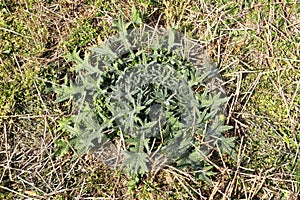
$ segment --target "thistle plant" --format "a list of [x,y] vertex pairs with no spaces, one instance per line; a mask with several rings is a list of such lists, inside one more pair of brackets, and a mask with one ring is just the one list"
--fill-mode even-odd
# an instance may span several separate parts
[[79,57],[79,52],[75,51],[68,56],[78,64],[73,68],[77,78],[67,86],[56,87],[55,90],[59,95],[57,103],[73,97],[75,114],[68,121],[64,128],[69,131],[75,147],[79,154],[88,153],[93,153],[101,160],[113,168],[119,168],[134,174],[146,173],[152,170],[157,170],[165,165],[173,165],[177,167],[189,167],[196,170],[202,167],[201,161],[217,144],[221,151],[229,154],[234,157],[233,146],[233,138],[224,138],[221,133],[231,128],[224,125],[223,105],[228,99],[220,85],[221,81],[215,64],[211,63],[201,47],[198,43],[175,31],[148,27],[144,25],[139,28],[128,30],[129,25],[120,20],[116,26],[118,34],[99,46],[90,48],[90,53],[86,53],[83,59]]

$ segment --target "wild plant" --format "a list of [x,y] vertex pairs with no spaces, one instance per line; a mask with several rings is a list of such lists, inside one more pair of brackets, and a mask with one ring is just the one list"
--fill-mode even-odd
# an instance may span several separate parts
[[[76,73],[76,78],[67,85],[56,87],[55,91],[60,94],[56,102],[62,102],[72,97],[75,112],[63,127],[70,132],[75,148],[79,154],[93,152],[97,157],[111,166],[120,168],[132,174],[142,174],[153,170],[157,170],[166,165],[173,165],[179,168],[188,167],[197,170],[203,168],[203,160],[216,145],[221,151],[229,154],[234,157],[233,146],[233,138],[226,138],[221,135],[232,127],[224,126],[224,104],[228,101],[222,88],[218,70],[214,63],[210,62],[202,47],[198,43],[175,31],[148,27],[143,25],[135,29],[129,30],[129,25],[120,20],[115,26],[118,31],[118,34],[99,46],[90,48],[90,53],[86,53],[83,59],[79,56],[79,52],[75,51],[67,57],[78,64],[71,69]],[[205,174],[200,173],[200,177],[205,178]]]

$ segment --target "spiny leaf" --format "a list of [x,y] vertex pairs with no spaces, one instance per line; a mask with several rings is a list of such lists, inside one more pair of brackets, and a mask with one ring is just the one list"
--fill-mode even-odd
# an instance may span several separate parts
[[237,157],[236,153],[234,149],[235,145],[234,141],[236,140],[236,137],[224,138],[226,137],[220,137],[222,138],[218,139],[218,145],[222,153],[226,153],[232,157],[235,161],[237,161]]
[[91,47],[90,50],[94,52],[99,54],[99,56],[107,56],[111,59],[117,59],[118,57],[118,55],[116,53],[112,51],[111,47],[108,45],[110,44],[104,43],[101,48],[97,47]]
[[126,23],[125,24],[123,15],[120,15],[118,20],[114,21],[113,26],[113,28],[117,30],[119,33],[124,32],[126,32],[131,23]]
[[130,168],[130,173],[133,174],[144,174],[144,173],[149,171],[148,166],[147,168],[147,163],[149,163],[148,156],[147,154],[143,153],[135,153],[127,151],[123,153],[125,153],[125,160],[123,164],[128,167],[129,170]]
[[196,179],[200,179],[207,183],[208,185],[212,185],[212,182],[209,177],[210,176],[214,175],[215,173],[211,171],[212,166],[206,166],[208,167],[204,167],[201,171],[197,171],[195,175],[196,177]]

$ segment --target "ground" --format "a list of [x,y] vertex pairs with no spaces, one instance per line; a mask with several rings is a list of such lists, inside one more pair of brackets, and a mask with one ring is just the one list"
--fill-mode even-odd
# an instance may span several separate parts
[[[0,199],[28,198],[47,199],[66,199],[71,198],[86,199],[94,197],[101,199],[236,199],[296,199],[299,194],[300,172],[299,147],[300,131],[300,1],[279,2],[275,1],[218,1],[140,0],[114,1],[98,0],[48,0],[44,1],[32,0],[7,1],[1,0],[0,5],[0,144]],[[127,22],[142,22],[152,26],[157,25],[178,30],[199,41],[217,64],[225,83],[226,91],[230,99],[227,106],[227,124],[234,126],[225,136],[235,136],[238,159],[234,160],[225,154],[219,154],[217,149],[209,162],[212,166],[211,186],[201,180],[197,180],[190,174],[168,167],[155,174],[148,174],[135,180],[117,171],[110,170],[90,155],[84,155],[76,159],[72,155],[76,154],[68,139],[68,133],[60,129],[60,123],[71,114],[71,101],[55,104],[56,95],[51,89],[53,85],[63,84],[72,74],[70,67],[74,64],[67,61],[65,55],[75,49],[85,51],[92,46],[99,45],[116,32],[112,28],[113,23],[122,14]],[[61,143],[68,145],[68,152],[57,154]]]

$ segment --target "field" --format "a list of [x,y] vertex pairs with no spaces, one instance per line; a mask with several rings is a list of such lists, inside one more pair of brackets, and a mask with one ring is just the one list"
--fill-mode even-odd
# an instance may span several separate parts
[[[241,1],[215,0],[209,1],[197,0],[193,1],[167,0],[160,1],[152,0],[111,0],[61,0],[14,0],[10,1],[0,0],[0,171],[0,199],[187,199],[297,199],[300,195],[300,62],[300,1]],[[52,91],[53,86],[65,83],[73,75],[70,68],[74,63],[67,60],[66,55],[75,50],[87,51],[89,47],[99,45],[117,32],[111,27],[121,14],[125,21],[137,24],[141,22],[153,26],[176,29],[199,41],[206,48],[207,52],[216,63],[225,83],[226,92],[230,99],[227,105],[226,123],[234,128],[226,132],[226,137],[235,137],[237,161],[215,149],[209,160],[212,168],[207,171],[212,184],[197,179],[187,171],[180,171],[170,166],[159,171],[133,179],[125,174],[109,169],[92,155],[85,154],[74,159],[76,153],[69,140],[69,134],[59,127],[72,112],[72,102],[54,103],[58,96]]]

